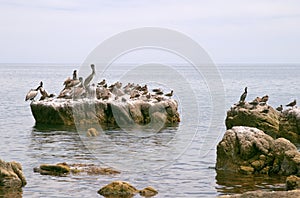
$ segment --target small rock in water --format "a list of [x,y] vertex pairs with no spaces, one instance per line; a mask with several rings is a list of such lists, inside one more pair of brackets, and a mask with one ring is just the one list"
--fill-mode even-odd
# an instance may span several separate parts
[[38,172],[42,175],[47,175],[60,176],[64,176],[70,173],[70,166],[65,163],[59,163],[57,164],[43,164],[38,168],[34,168],[34,172]]
[[151,186],[144,188],[145,189],[139,191],[139,194],[142,196],[146,197],[150,197],[154,196],[158,194],[158,193],[159,192],[152,187]]
[[95,128],[92,128],[88,129],[86,136],[90,137],[94,137],[99,135],[99,133]]
[[107,197],[115,196],[116,197],[131,197],[138,193],[138,190],[130,184],[126,182],[122,181],[115,181],[101,188],[98,192],[101,195]]
[[296,175],[292,175],[286,178],[286,189],[288,190],[292,190],[299,189],[300,187],[300,177],[294,176]]
[[16,162],[6,162],[0,159],[0,187],[16,188],[20,188],[26,185],[26,183],[27,183],[22,171],[22,167],[20,163]]

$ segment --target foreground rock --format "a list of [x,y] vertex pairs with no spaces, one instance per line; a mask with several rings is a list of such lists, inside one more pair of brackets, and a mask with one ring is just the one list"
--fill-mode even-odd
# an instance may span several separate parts
[[139,190],[135,188],[135,187],[128,183],[123,181],[115,181],[101,188],[98,192],[101,195],[108,198],[108,197],[112,198],[113,197],[117,198],[118,197],[125,197],[127,198],[132,197],[136,194],[138,193],[142,196],[149,197],[155,196],[158,192],[152,187],[147,187],[142,190]]
[[55,99],[51,100],[36,101],[31,103],[31,111],[37,123],[48,124],[75,125],[76,124],[99,124],[103,125],[110,124],[120,126],[128,126],[136,124],[144,124],[162,122],[166,124],[176,123],[180,122],[177,100],[171,99],[167,99],[159,101],[155,100],[130,100],[122,102],[123,101],[107,100],[100,100],[80,99],[76,100],[68,99]]
[[22,167],[20,163],[16,162],[6,162],[2,160],[0,160],[0,187],[16,188],[20,188],[26,185],[26,180],[22,171]]
[[255,191],[247,192],[242,194],[232,195],[228,195],[218,196],[221,198],[299,198],[300,196],[300,190],[284,191],[274,191],[270,192],[262,191],[258,190],[260,191]]
[[283,138],[279,138],[275,140],[270,136],[258,129],[250,127],[244,127],[234,127],[226,131],[221,141],[217,146],[217,156],[216,169],[218,170],[238,172],[245,174],[253,174],[257,173],[264,174],[275,174],[288,176],[289,175],[300,175],[300,154],[294,144]]
[[286,178],[286,188],[287,190],[291,190],[300,189],[300,177],[294,176],[296,175],[292,175]]
[[256,104],[251,104],[247,102],[243,104],[234,105],[227,113],[225,124],[227,129],[230,129],[235,126],[246,126],[258,128],[274,138],[283,137],[293,142],[299,142],[300,138],[300,109],[295,107],[287,109],[281,113],[270,106],[264,103]]
[[64,162],[65,163],[51,164],[43,164],[38,167],[33,169],[34,171],[39,173],[42,175],[64,176],[66,176],[71,173],[73,174],[77,174],[84,173],[91,175],[109,175],[120,174],[120,172],[111,168],[104,168],[97,166],[93,164],[68,164]]

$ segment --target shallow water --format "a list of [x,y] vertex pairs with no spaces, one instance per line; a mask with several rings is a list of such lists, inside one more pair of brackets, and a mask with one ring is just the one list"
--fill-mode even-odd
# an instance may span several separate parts
[[[185,66],[177,66],[180,73],[185,75],[194,91],[193,96],[187,93],[180,80],[165,77],[172,80],[172,85],[164,84],[156,84],[152,82],[154,86],[164,86],[169,89],[174,89],[176,99],[178,99],[182,122],[177,126],[167,128],[146,138],[140,138],[125,132],[121,129],[110,128],[103,130],[99,136],[95,138],[86,137],[74,127],[36,125],[31,114],[29,103],[24,101],[25,95],[30,88],[35,88],[42,79],[47,91],[58,93],[63,88],[62,83],[66,77],[71,75],[73,70],[78,68],[67,65],[30,65],[0,64],[1,77],[0,122],[0,159],[7,161],[15,160],[21,163],[28,183],[22,190],[23,197],[101,197],[96,193],[101,187],[115,180],[122,180],[127,181],[140,189],[150,185],[159,191],[158,197],[214,197],[221,194],[242,192],[255,189],[276,190],[284,189],[284,178],[251,176],[238,177],[234,175],[218,173],[213,169],[216,159],[216,145],[226,130],[223,121],[219,131],[208,131],[212,113],[221,114],[225,120],[226,110],[237,101],[245,86],[248,86],[248,100],[253,99],[257,96],[270,95],[269,104],[275,107],[287,103],[300,96],[299,83],[300,66],[296,65],[221,65],[219,67],[225,90],[225,109],[213,111],[211,105],[211,99],[205,80]],[[105,167],[110,166],[122,171],[120,175],[111,176],[73,175],[65,177],[42,176],[33,172],[33,168],[43,163],[59,163],[57,162],[78,163],[94,163]],[[124,70],[120,69],[107,74],[111,83],[119,79]],[[130,79],[135,79],[134,74],[129,73]],[[195,106],[194,96],[199,104]],[[190,115],[197,115],[200,117],[194,118]]]

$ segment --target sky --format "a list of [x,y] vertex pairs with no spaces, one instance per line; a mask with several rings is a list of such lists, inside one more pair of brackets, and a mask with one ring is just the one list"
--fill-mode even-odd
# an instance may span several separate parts
[[96,0],[0,0],[0,63],[82,63],[89,53],[102,42],[114,35],[127,30],[143,27],[160,27],[175,30],[188,36],[202,46],[216,63],[300,63],[300,1],[296,0],[206,0],[187,0],[183,1],[161,0],[129,0],[125,1],[121,0],[108,1]]

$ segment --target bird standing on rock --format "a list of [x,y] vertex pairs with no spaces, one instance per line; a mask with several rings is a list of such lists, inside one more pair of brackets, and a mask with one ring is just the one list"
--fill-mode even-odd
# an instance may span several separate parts
[[246,86],[244,92],[240,97],[240,103],[244,103],[247,96],[247,88]]
[[266,95],[261,98],[261,102],[267,103],[266,102],[268,101],[269,97],[270,96]]
[[91,64],[92,73],[85,79],[83,84],[85,88],[89,86],[90,84],[90,83],[94,77],[96,73],[95,72],[95,65],[93,64]]
[[275,109],[278,110],[276,111],[282,112],[283,108],[283,106],[281,105]]
[[172,89],[170,93],[165,94],[165,96],[170,97],[174,96],[173,95],[173,91]]
[[290,107],[294,107],[296,104],[296,98],[294,101],[286,105],[286,106]]
[[26,94],[25,101],[30,100],[32,100],[32,102],[37,95],[40,88],[41,88],[43,84],[41,81],[40,84],[36,89],[30,89],[28,93]]

